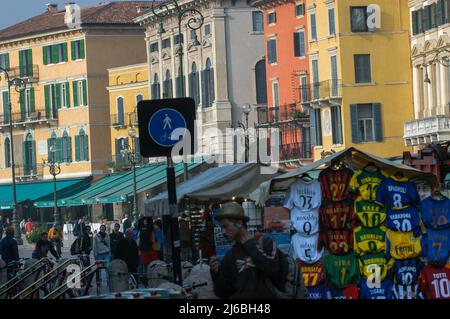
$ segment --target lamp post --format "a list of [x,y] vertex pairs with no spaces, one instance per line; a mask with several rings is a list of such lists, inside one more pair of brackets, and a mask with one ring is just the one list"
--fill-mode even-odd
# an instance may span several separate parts
[[243,111],[245,118],[246,123],[245,127],[244,124],[242,122],[238,121],[238,126],[242,128],[244,130],[245,134],[245,162],[248,163],[249,161],[249,131],[248,133],[249,125],[249,120],[248,120],[250,112],[251,112],[251,108],[250,104],[247,103],[242,106]]
[[56,162],[56,148],[53,144],[49,149],[50,151],[50,156],[47,161],[43,160],[43,164],[49,167],[49,172],[53,177],[53,184],[54,206],[54,223],[57,224],[62,224],[61,217],[58,211],[57,198],[56,177],[58,175],[61,173],[61,168],[60,164]]
[[[425,68],[425,77],[424,82],[430,84],[431,84],[431,80],[428,73],[428,66],[430,66],[433,64],[438,63],[445,67],[450,67],[450,56],[449,58],[450,53],[450,49],[443,48],[443,49],[438,50],[438,51],[430,62],[422,64]],[[440,57],[440,56],[444,51],[447,55],[448,56]]]
[[24,79],[16,77],[11,79],[7,69],[0,66],[0,74],[3,73],[5,74],[5,79],[8,85],[8,100],[9,120],[10,142],[10,152],[12,175],[13,197],[13,205],[12,220],[13,226],[15,230],[15,238],[18,244],[21,245],[23,244],[18,220],[17,219],[17,198],[16,185],[15,170],[14,149],[13,126],[12,108],[11,97],[11,87],[14,87],[17,92],[19,92],[26,87],[27,81]]
[[137,133],[133,127],[129,129],[128,134],[131,139],[132,146],[125,146],[125,148],[121,150],[121,154],[123,158],[127,158],[130,163],[133,175],[133,209],[132,214],[134,223],[137,224],[139,216],[138,206],[137,189],[136,169],[136,165],[138,162],[138,157],[136,153],[136,149],[135,140]]

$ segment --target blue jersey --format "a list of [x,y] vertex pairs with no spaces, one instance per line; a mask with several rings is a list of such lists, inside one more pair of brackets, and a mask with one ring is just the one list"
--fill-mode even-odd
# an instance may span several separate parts
[[307,289],[308,291],[308,299],[328,299],[328,292],[329,290],[325,283],[321,285],[315,287],[311,287]]
[[395,283],[399,285],[413,285],[418,283],[418,279],[421,271],[424,265],[424,263],[418,258],[412,258],[410,259],[396,260],[391,270],[394,276]]
[[376,202],[383,205],[387,208],[392,208],[399,209],[404,208],[410,206],[419,206],[420,202],[420,197],[414,184],[410,182],[406,178],[402,179],[397,179],[394,177],[390,177],[383,180],[377,190],[376,198]]
[[447,262],[450,255],[450,228],[439,230],[431,229],[427,229],[426,233],[423,237],[423,242],[422,246],[425,254],[429,263],[440,266],[445,264]]
[[420,226],[420,218],[419,209],[413,206],[410,206],[403,209],[395,210],[388,208],[386,210],[386,227],[392,230],[402,232],[408,232],[413,231],[416,235],[420,234],[421,229]]
[[420,295],[418,288],[418,284],[407,285],[403,285],[395,283],[393,289],[393,299],[405,300],[409,299],[423,299]]
[[385,280],[381,282],[380,287],[372,287],[372,288],[368,286],[368,280],[362,280],[360,288],[360,299],[393,299],[393,285],[392,281],[385,279],[387,280]]
[[420,208],[423,224],[428,228],[433,228],[440,229],[445,228],[450,226],[450,199],[444,196],[442,200],[433,199],[432,197],[428,197],[421,201]]

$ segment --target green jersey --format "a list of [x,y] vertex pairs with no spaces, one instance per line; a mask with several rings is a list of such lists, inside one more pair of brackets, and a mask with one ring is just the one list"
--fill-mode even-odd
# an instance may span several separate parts
[[355,256],[353,252],[345,255],[336,255],[328,254],[324,257],[323,261],[324,267],[324,271],[328,280],[332,283],[334,287],[338,289],[342,289],[346,287],[351,283],[359,284],[359,273],[357,261]]
[[360,197],[354,202],[354,212],[358,217],[364,227],[368,227],[370,228],[374,227],[378,227],[384,223],[387,217],[385,208],[374,201],[370,201],[364,200]]
[[375,228],[366,228],[361,226],[354,229],[354,250],[356,255],[363,255],[368,253],[386,252],[386,227],[382,226]]

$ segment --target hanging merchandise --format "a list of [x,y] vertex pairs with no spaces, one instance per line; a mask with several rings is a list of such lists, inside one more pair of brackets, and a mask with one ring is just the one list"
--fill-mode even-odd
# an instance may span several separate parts
[[342,201],[337,202],[329,201],[323,201],[320,210],[320,216],[322,224],[325,229],[343,229],[349,227],[351,227],[354,222],[354,214],[353,205],[351,199],[347,199]]
[[441,266],[448,262],[450,255],[450,228],[444,229],[427,229],[423,239],[423,243],[424,255],[426,255],[428,263],[435,264],[433,265]]
[[390,279],[386,279],[377,285],[371,283],[367,280],[362,280],[360,291],[360,299],[393,299],[393,283]]
[[325,255],[323,259],[324,270],[327,280],[333,284],[334,288],[341,289],[345,288],[351,283],[359,284],[359,272],[357,263],[356,258],[353,252],[342,256],[330,254]]
[[308,264],[301,261],[297,262],[300,268],[304,279],[305,285],[308,288],[315,287],[323,283],[324,281],[324,275],[323,264],[322,260],[319,260],[319,261],[313,264]]
[[415,236],[413,232],[399,232],[388,229],[386,233],[386,249],[388,257],[392,257],[396,260],[407,259],[418,257],[422,252],[421,243],[421,236]]
[[326,284],[322,284],[320,285],[315,287],[311,287],[307,289],[308,299],[316,300],[323,299],[328,299],[328,295],[329,289]]
[[419,209],[413,206],[411,206],[401,209],[393,209],[387,208],[386,211],[387,215],[386,226],[389,229],[400,232],[408,232],[413,231],[417,235],[421,233],[420,216]]
[[353,251],[353,230],[349,229],[326,229],[323,234],[324,242],[326,247],[331,254],[338,255],[344,255],[352,251]]
[[386,252],[386,227],[382,226],[375,228],[366,228],[361,226],[354,229],[354,250],[356,255],[363,255],[368,253]]
[[328,299],[359,299],[359,290],[360,290],[358,286],[354,284],[349,284],[348,286],[343,289],[335,289],[334,287],[330,287],[328,291]]
[[414,184],[405,177],[401,177],[402,173],[398,173],[395,175],[387,178],[382,181],[377,191],[376,200],[378,203],[383,204],[386,208],[399,209],[405,208],[410,206],[414,206],[418,207],[420,203],[420,197]]
[[444,196],[439,199],[435,199],[430,196],[421,201],[420,208],[422,220],[424,224],[427,228],[445,228],[450,227],[450,199]]
[[354,207],[355,214],[358,218],[362,225],[369,228],[378,227],[383,224],[386,220],[386,209],[381,205],[373,201],[365,200],[361,198],[357,198],[359,199],[355,200]]
[[295,259],[299,259],[304,262],[311,264],[315,263],[321,259],[324,250],[319,243],[319,233],[309,236],[301,236],[298,232],[292,236],[291,242],[292,252],[292,257],[295,261]]
[[404,285],[396,283],[395,282],[393,289],[393,299],[405,300],[418,299],[422,299],[419,297],[418,284]]
[[342,164],[338,169],[334,168],[333,165],[323,170],[319,175],[319,179],[322,191],[322,200],[327,200],[337,202],[348,199],[352,197],[352,195],[349,191],[349,183],[353,175],[353,171]]
[[359,192],[361,199],[367,201],[375,201],[376,197],[377,190],[383,179],[387,178],[387,174],[385,173],[372,162],[368,162],[366,166],[361,170],[356,171],[352,178],[350,182],[350,190],[354,192]]
[[395,282],[401,285],[408,285],[417,284],[418,282],[419,275],[425,264],[418,258],[413,258],[411,259],[396,260],[392,268],[393,273]]
[[291,212],[291,221],[293,226],[298,233],[303,236],[308,236],[313,235],[319,232],[319,212],[317,208],[310,211],[304,212],[299,211],[294,208]]
[[433,264],[429,264],[423,268],[420,274],[419,281],[419,289],[424,295],[425,299],[450,299],[450,265],[448,264],[442,267],[431,265]]
[[300,178],[299,180],[290,186],[286,194],[285,201],[283,206],[291,211],[294,210],[303,212],[308,211],[320,207],[321,203],[321,186],[318,180],[305,181],[304,179]]
[[[359,257],[358,260],[361,273],[363,277],[372,278],[375,276],[375,278],[381,281],[385,279],[388,272],[391,268],[394,263],[394,260],[389,258],[384,251],[380,253],[372,254],[366,254]],[[380,278],[376,278],[379,273]]]

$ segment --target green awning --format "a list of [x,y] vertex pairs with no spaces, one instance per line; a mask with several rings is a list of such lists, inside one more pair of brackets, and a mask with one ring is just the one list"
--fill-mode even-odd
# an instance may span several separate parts
[[[78,183],[74,184],[69,187],[64,188],[59,191],[57,191],[57,198],[66,198],[74,195],[88,188],[89,188],[90,184],[91,178],[87,178],[89,179],[84,179],[79,181]],[[54,207],[54,198],[53,191],[52,193],[40,198],[36,199],[34,202],[34,206],[37,207],[43,208],[48,207]],[[58,203],[59,205],[59,201],[58,199]]]
[[[38,206],[41,207],[48,207],[53,206],[53,180],[48,181],[43,181],[28,183],[17,183],[16,185],[17,203],[21,203],[27,201],[37,202],[43,200],[51,201],[51,205],[47,206]],[[57,196],[60,197],[69,196],[66,194],[74,194],[89,186],[90,182],[90,176],[89,178],[57,180],[56,184]],[[13,186],[9,184],[7,185],[0,185],[0,210],[6,210],[13,209]]]
[[[128,201],[129,197],[133,197],[133,171],[116,173],[106,176],[90,187],[81,192],[70,197],[64,198],[58,201],[58,206],[79,206],[103,203],[118,203]],[[166,174],[167,166],[165,162],[147,164],[137,169],[136,170],[136,187],[138,193],[148,190],[152,188],[166,183]],[[210,157],[192,159],[188,163],[188,170],[195,168],[207,162]],[[180,177],[183,173],[183,163],[177,163],[175,166],[175,175]]]

